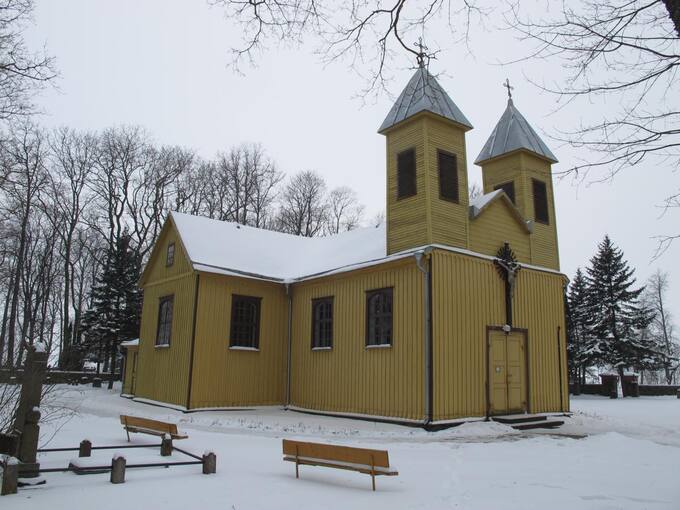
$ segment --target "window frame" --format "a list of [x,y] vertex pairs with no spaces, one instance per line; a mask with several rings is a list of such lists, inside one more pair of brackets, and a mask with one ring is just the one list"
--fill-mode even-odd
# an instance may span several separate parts
[[[394,287],[385,287],[378,289],[374,289],[366,291],[365,315],[365,349],[380,348],[385,348],[392,347],[394,343]],[[381,295],[382,294],[389,296],[390,307],[389,318],[389,322],[390,338],[389,343],[373,343],[371,336],[371,299],[377,295]]]
[[[550,225],[550,218],[547,182],[532,177],[532,193],[534,212],[534,221],[541,224]],[[545,209],[545,218],[538,218],[537,195],[536,190],[538,186],[542,186],[543,190],[543,196],[544,200],[543,205]]]
[[[502,189],[514,205],[516,206],[516,193],[514,180],[501,183],[494,186],[494,191]],[[512,190],[512,194],[508,193],[506,189],[504,189],[508,186],[510,186]]]
[[[261,297],[236,294],[232,294],[231,299],[230,325],[229,328],[229,348],[236,350],[250,350],[259,351],[259,346],[261,323],[261,305],[262,299]],[[252,324],[254,336],[247,345],[240,339],[235,339],[235,329],[237,325],[244,326],[235,320],[237,302],[247,302],[255,305],[255,316]]]
[[[331,350],[333,346],[334,320],[334,297],[332,296],[323,297],[312,299],[311,314],[311,348],[313,351],[322,350]],[[317,324],[321,325],[324,323],[330,323],[330,337],[326,346],[319,343],[321,330],[317,328]],[[325,305],[330,305],[330,318],[321,319],[317,318],[316,311],[318,307]]]
[[[396,199],[399,200],[406,199],[417,195],[417,167],[416,148],[412,147],[396,153],[396,166],[397,194]],[[412,177],[412,189],[410,193],[406,194],[407,190],[402,190],[402,181],[400,171],[400,158],[408,154],[413,154]]]
[[175,242],[172,242],[168,244],[166,251],[166,267],[170,267],[174,265],[176,246]]
[[[174,317],[174,294],[162,296],[158,298],[158,313],[157,320],[156,337],[154,347],[157,348],[165,348],[170,347],[172,336],[172,328]],[[170,316],[169,321],[162,321],[163,317],[163,307],[166,303],[170,303]],[[161,325],[166,325],[168,329],[163,329],[164,334],[167,330],[167,337],[166,341],[161,342]]]
[[[450,202],[458,204],[460,203],[460,182],[459,178],[457,154],[441,149],[437,149],[437,172],[439,183],[439,195],[440,199]],[[442,171],[441,156],[453,157],[454,166],[455,196],[447,196],[444,192],[442,176]]]

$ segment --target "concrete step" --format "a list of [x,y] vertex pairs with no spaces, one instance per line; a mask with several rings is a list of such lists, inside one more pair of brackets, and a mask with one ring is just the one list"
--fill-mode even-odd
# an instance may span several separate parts
[[557,420],[553,419],[549,420],[545,419],[540,420],[520,423],[515,424],[510,426],[517,430],[526,430],[542,428],[551,429],[559,427],[564,424],[564,420]]
[[536,422],[548,419],[546,416],[539,415],[523,414],[514,414],[516,415],[511,415],[495,416],[491,418],[494,421],[505,424],[510,424],[508,425],[530,422]]

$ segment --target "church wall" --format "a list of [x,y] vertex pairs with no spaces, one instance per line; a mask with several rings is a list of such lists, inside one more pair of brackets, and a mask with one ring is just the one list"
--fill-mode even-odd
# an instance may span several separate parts
[[[233,407],[284,404],[285,394],[287,355],[287,299],[284,285],[251,279],[205,273],[200,273],[191,397],[191,408],[214,407]],[[259,351],[230,349],[231,294],[261,297]]]
[[525,180],[521,178],[522,156],[521,152],[515,152],[504,156],[484,163],[482,167],[483,189],[485,194],[493,192],[496,186],[509,182],[514,182],[516,205],[526,219],[532,219],[529,215],[528,206],[529,195],[526,186]]
[[518,260],[525,263],[531,263],[531,251],[529,235],[524,227],[518,223],[506,201],[502,199],[497,199],[486,207],[480,215],[470,221],[470,250],[480,253],[495,256],[504,242],[508,241]]
[[[492,261],[436,249],[432,254],[433,308],[433,341],[434,421],[466,417],[485,416],[487,407],[486,395],[487,373],[486,348],[486,327],[505,325],[504,283]],[[568,406],[566,387],[566,354],[564,342],[564,315],[562,289],[564,279],[562,275],[521,268],[515,290],[514,327],[528,329],[530,412],[548,412],[566,410]],[[560,362],[562,366],[564,396],[560,404],[559,380]],[[560,348],[561,362],[558,358],[557,331],[559,326],[562,332]]]
[[[191,272],[192,268],[176,229],[170,218],[165,224],[155,244],[144,272],[144,276],[145,282],[154,282],[177,276],[186,274]],[[167,248],[170,243],[175,243],[175,248],[174,263],[170,266],[166,266],[166,262]]]
[[[412,257],[358,271],[298,283],[293,286],[293,331],[291,404],[297,407],[331,412],[349,413],[417,420],[423,419],[424,408],[423,337],[423,277]],[[391,347],[366,347],[366,291],[393,286],[393,343]],[[331,350],[311,350],[311,312],[312,298],[334,297],[334,319],[333,346]]]
[[[144,295],[140,333],[139,354],[135,396],[176,405],[185,406],[187,397],[195,286],[195,277],[192,272],[186,274],[147,283],[144,288]],[[173,306],[172,332],[169,346],[156,347],[155,342],[157,333],[159,298],[170,295],[174,295]]]

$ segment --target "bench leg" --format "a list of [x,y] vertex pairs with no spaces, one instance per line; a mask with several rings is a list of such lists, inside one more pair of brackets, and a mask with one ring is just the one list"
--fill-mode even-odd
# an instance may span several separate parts
[[126,430],[127,437],[127,441],[130,442],[130,436],[129,431],[126,427],[125,431]]
[[375,491],[376,490],[375,483],[375,477],[374,462],[373,455],[371,455],[371,468],[372,486],[372,490]]
[[295,463],[296,473],[296,479],[299,479],[299,472],[298,453],[298,448],[296,444],[296,459]]

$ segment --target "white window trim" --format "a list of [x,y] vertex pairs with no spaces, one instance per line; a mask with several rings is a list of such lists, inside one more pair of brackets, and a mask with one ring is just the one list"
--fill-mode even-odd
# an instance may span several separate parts
[[229,350],[242,351],[250,351],[259,352],[259,348],[244,346],[233,345],[235,346],[229,346]]

